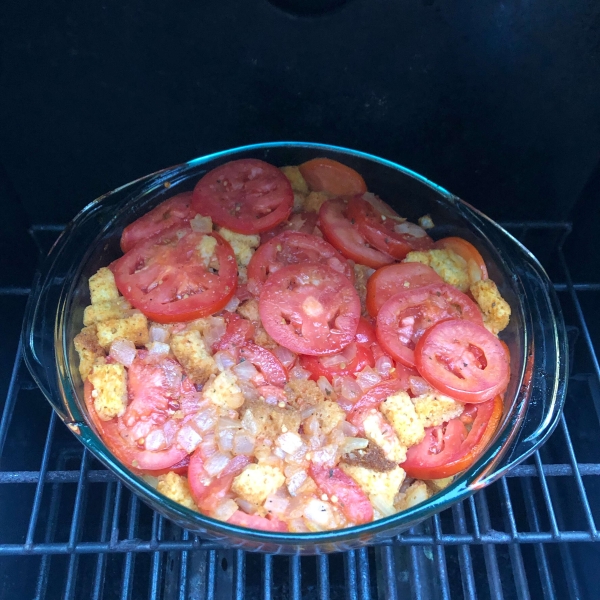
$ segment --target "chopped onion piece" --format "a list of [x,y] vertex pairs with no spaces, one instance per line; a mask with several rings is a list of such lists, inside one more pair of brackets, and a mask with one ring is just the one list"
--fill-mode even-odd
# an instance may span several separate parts
[[232,450],[234,455],[250,455],[253,453],[255,445],[255,438],[242,431],[236,433],[233,439],[233,448]]
[[430,215],[426,214],[419,218],[418,221],[419,226],[426,230],[429,229],[433,228],[435,226],[433,221]]
[[264,508],[268,510],[269,512],[279,516],[285,516],[290,502],[291,501],[287,498],[272,495],[267,498],[264,504]]
[[152,431],[146,436],[144,444],[146,450],[151,451],[157,451],[166,448],[166,439],[163,430],[159,428]]
[[216,452],[206,460],[204,464],[205,469],[208,474],[213,477],[219,474],[227,465],[229,463],[230,457],[220,452]]
[[340,449],[343,455],[344,454],[358,450],[367,448],[368,444],[368,440],[364,438],[352,437],[346,437],[344,442]]
[[203,334],[204,340],[209,347],[211,347],[225,334],[226,328],[225,318],[221,317],[210,317],[206,319],[207,323],[203,330]]
[[321,376],[317,379],[317,384],[321,391],[326,397],[330,397],[334,395],[334,391],[333,387],[329,381],[325,377]]
[[212,232],[213,225],[211,217],[206,217],[198,214],[190,221],[190,225],[193,231],[199,233],[208,233]]
[[241,424],[244,430],[248,432],[253,435],[257,434],[259,430],[259,424],[250,410],[247,410],[244,415],[241,421]]
[[390,376],[391,370],[393,367],[393,362],[391,358],[386,355],[381,355],[377,360],[375,364],[376,371],[380,374],[382,378],[387,378]]
[[411,222],[405,221],[406,222],[396,224],[394,227],[394,231],[397,233],[406,234],[417,238],[424,237],[427,235],[426,231],[421,227]]
[[350,437],[356,436],[358,430],[359,429],[347,421],[343,421],[342,424],[342,432],[343,432],[345,436]]
[[422,378],[417,376],[409,376],[409,386],[414,396],[420,396],[432,392],[433,390],[429,384]]
[[276,440],[276,444],[287,454],[293,454],[299,450],[303,446],[303,442],[301,437],[297,434],[293,432],[286,432],[279,436]]
[[240,388],[243,395],[246,400],[257,400],[261,397],[255,386],[249,381],[238,380],[238,385]]
[[130,367],[137,354],[137,351],[134,343],[128,340],[116,340],[111,345],[109,355],[117,362],[127,367]]
[[225,499],[216,506],[215,510],[211,514],[212,517],[219,520],[226,521],[238,510],[238,506],[234,500],[230,499]]
[[220,372],[224,371],[236,365],[236,362],[234,358],[229,352],[225,351],[219,351],[213,355],[215,362],[217,367]]
[[230,312],[235,312],[237,309],[240,303],[240,301],[238,297],[234,295],[224,308],[225,311]]
[[237,428],[240,426],[240,421],[226,417],[219,417],[216,428],[218,430]]
[[164,327],[159,326],[154,324],[149,328],[150,342],[159,342],[166,343],[169,337],[169,331]]
[[342,353],[339,353],[326,356],[322,356],[319,360],[324,367],[329,368],[347,362],[346,358],[344,357]]
[[206,409],[199,412],[193,419],[191,423],[194,428],[200,433],[204,433],[208,431],[214,426],[217,421],[217,416],[214,410],[210,409]]
[[356,381],[360,387],[363,392],[367,391],[377,384],[381,382],[381,376],[375,370],[368,366],[367,366],[356,375]]
[[193,452],[195,450],[202,440],[202,436],[190,425],[185,425],[177,432],[177,442],[179,446],[180,446],[189,453]]
[[168,354],[170,350],[170,346],[168,344],[160,342],[151,342],[146,346],[150,354],[155,355],[164,355]]
[[247,381],[251,380],[259,375],[259,372],[251,362],[246,360],[238,364],[233,367],[232,370],[240,381]]
[[337,393],[353,403],[363,394],[362,389],[354,379],[348,376],[342,376],[344,377],[339,377],[334,380],[334,388]]
[[233,438],[235,432],[231,429],[224,429],[219,432],[218,437],[218,444],[220,452],[230,452],[233,447]]
[[311,375],[310,371],[307,370],[296,364],[290,371],[289,376],[290,380],[294,380],[298,379],[300,380],[304,379],[308,379]]
[[319,449],[312,451],[311,456],[311,461],[316,464],[321,465],[334,466],[337,451],[337,447],[331,445],[327,445]]
[[277,345],[273,350],[273,352],[277,357],[285,368],[288,369],[292,366],[296,359],[297,355],[287,348]]
[[256,505],[242,498],[236,498],[235,501],[239,508],[248,514],[252,515],[256,513],[259,507]]
[[313,498],[311,498],[305,506],[303,513],[305,518],[318,526],[319,528],[326,529],[335,527],[335,523],[331,506],[329,503]]
[[307,479],[308,475],[305,471],[299,471],[293,475],[288,479],[287,486],[288,491],[291,496],[295,496],[298,490]]

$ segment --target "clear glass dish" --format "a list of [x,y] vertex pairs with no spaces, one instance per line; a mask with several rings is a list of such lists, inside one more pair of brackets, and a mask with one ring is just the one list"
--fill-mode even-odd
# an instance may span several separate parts
[[[532,254],[501,227],[468,204],[418,174],[389,161],[367,154],[335,146],[298,142],[279,142],[252,145],[220,152],[154,173],[121,187],[91,202],[73,219],[52,248],[34,282],[27,309],[23,334],[26,361],[31,373],[58,415],[81,442],[147,504],[178,524],[205,537],[218,540],[225,545],[264,552],[310,554],[345,550],[384,540],[403,531],[495,481],[537,449],[556,427],[565,398],[568,353],[564,324],[556,295],[544,270]],[[162,201],[178,192],[191,190],[200,177],[209,170],[234,158],[259,158],[278,166],[301,163],[317,156],[331,157],[351,166],[364,176],[369,188],[411,220],[429,212],[436,226],[431,235],[435,238],[456,234],[472,242],[482,252],[491,276],[513,309],[510,325],[501,335],[511,351],[511,380],[505,396],[505,408],[501,426],[484,454],[446,489],[413,508],[384,519],[343,530],[305,534],[263,532],[230,525],[196,513],[164,497],[115,458],[100,439],[87,415],[73,339],[82,327],[83,309],[89,302],[88,277],[120,255],[119,240],[124,227]]]

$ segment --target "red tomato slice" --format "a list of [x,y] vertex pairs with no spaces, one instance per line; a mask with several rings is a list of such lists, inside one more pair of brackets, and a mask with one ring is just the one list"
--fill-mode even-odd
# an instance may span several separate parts
[[370,348],[372,344],[377,342],[377,340],[374,321],[361,316],[355,338],[356,342],[360,345]]
[[382,267],[372,274],[367,283],[367,291],[366,304],[368,312],[372,317],[376,317],[381,307],[389,298],[399,292],[433,284],[442,284],[443,280],[431,267],[417,262],[399,263]]
[[218,341],[213,344],[212,348],[213,352],[226,350],[231,352],[236,358],[239,349],[252,339],[255,333],[255,325],[250,321],[241,317],[236,313],[225,312],[224,317],[227,323],[225,333]]
[[266,281],[268,276],[283,267],[291,264],[314,263],[324,264],[347,277],[350,281],[354,281],[354,271],[345,258],[330,244],[322,239],[310,234],[287,231],[280,234],[258,248],[248,265],[248,279],[262,284]]
[[120,244],[124,254],[140,242],[148,239],[164,231],[174,225],[179,225],[192,219],[196,213],[191,207],[192,199],[192,192],[184,192],[173,197],[163,202],[153,209],[126,227],[123,232]]
[[371,521],[373,517],[373,509],[371,503],[366,495],[354,480],[337,467],[331,468],[316,465],[311,463],[309,470],[310,475],[321,491],[330,497],[335,495],[338,499],[338,504],[347,518],[355,524],[361,524]]
[[268,383],[277,386],[283,387],[287,382],[287,373],[280,360],[269,350],[258,345],[253,342],[249,341],[245,346],[240,349],[240,357],[251,362],[259,369]]
[[389,255],[371,247],[355,225],[345,214],[347,205],[343,199],[337,198],[325,201],[320,209],[319,214],[321,228],[326,239],[346,257],[351,259],[358,263],[375,269],[394,262],[393,258]]
[[238,510],[229,518],[228,523],[239,526],[267,531],[278,532],[285,532],[289,531],[287,524],[272,516],[266,517],[262,517],[258,515],[250,515],[240,510]]
[[[409,477],[420,479],[439,479],[454,475],[468,468],[487,447],[499,425],[503,412],[502,398],[498,396],[492,400],[476,405],[475,410],[476,414],[471,428],[468,434],[463,423],[462,416],[441,426],[426,429],[426,436],[422,442],[408,449],[406,461],[400,465],[406,472]],[[471,407],[475,405],[468,405],[464,408]]]
[[504,348],[498,339],[481,325],[466,320],[452,319],[438,323],[425,332],[417,344],[414,353],[417,369],[424,379],[439,390],[463,402],[478,403],[491,399],[506,389],[510,376],[509,362]]
[[411,289],[397,293],[384,303],[377,316],[377,336],[380,343],[394,358],[410,368],[415,368],[414,347],[426,330],[441,320],[461,318],[483,325],[482,315],[477,305],[464,294],[452,286],[445,284],[440,284]]
[[276,342],[292,351],[300,354],[319,355],[332,354],[340,351],[354,339],[358,326],[360,314],[360,301],[358,295],[351,282],[343,275],[324,265],[309,263],[300,265],[289,265],[270,275],[263,287],[259,301],[259,312],[265,330]]
[[295,231],[300,233],[313,234],[318,220],[318,214],[315,212],[311,212],[301,211],[290,216],[288,220],[281,223],[273,229],[261,234],[261,244],[264,244],[274,237],[286,231]]
[[196,184],[193,194],[193,207],[198,213],[211,217],[218,225],[239,233],[254,234],[269,230],[288,218],[293,206],[293,192],[289,181],[279,169],[265,162],[255,159],[242,159],[229,162],[214,169],[208,173]]
[[[138,245],[111,265],[118,289],[132,305],[154,321],[163,323],[187,321],[210,315],[222,309],[234,295],[237,283],[237,266],[231,246],[216,233],[204,234],[195,232],[187,225],[175,226]],[[217,241],[213,256],[208,266],[197,248],[205,237],[211,237]]]
[[[171,417],[177,411],[183,411],[184,417],[195,412],[198,408],[200,397],[188,380],[182,380],[182,370],[180,364],[165,356],[151,355],[144,351],[138,351],[138,354],[128,371],[128,388],[129,402],[125,414],[121,417],[106,421],[100,419],[95,410],[92,397],[93,385],[86,380],[84,388],[85,399],[91,419],[106,445],[120,461],[138,471],[148,471],[155,472],[177,465],[186,458],[187,452],[176,445],[176,435],[184,420]],[[149,440],[158,436],[163,440],[160,450],[146,450],[145,446]]]
[[148,470],[140,471],[146,474],[156,477],[166,474],[170,472],[173,472],[179,475],[183,475],[187,476],[190,459],[189,455],[186,455],[183,460],[169,467],[163,469],[152,471]]
[[422,228],[415,224],[396,220],[381,213],[369,202],[360,196],[354,196],[349,200],[347,216],[351,221],[356,223],[360,232],[371,246],[398,260],[402,260],[410,251],[432,249],[433,241]]
[[324,191],[336,196],[341,196],[366,193],[367,189],[366,183],[360,174],[353,169],[343,164],[331,159],[325,158],[315,158],[304,163],[299,166],[299,170],[312,191]]
[[485,262],[477,249],[469,242],[459,237],[448,237],[437,241],[434,245],[435,248],[452,250],[466,261],[468,268],[471,281],[476,281],[480,279],[484,280],[488,280],[488,272]]

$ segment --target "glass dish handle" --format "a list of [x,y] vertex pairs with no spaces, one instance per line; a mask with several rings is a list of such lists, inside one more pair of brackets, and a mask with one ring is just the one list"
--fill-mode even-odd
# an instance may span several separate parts
[[80,421],[80,415],[74,415],[60,391],[57,378],[60,374],[60,366],[56,361],[55,339],[55,329],[57,321],[57,311],[65,287],[71,285],[74,275],[72,262],[72,254],[80,253],[82,244],[89,244],[114,216],[119,207],[154,179],[153,184],[161,185],[161,175],[166,169],[137,180],[93,201],[82,210],[60,235],[43,261],[34,279],[26,310],[22,335],[22,343],[25,361],[35,381],[62,420],[68,424]]

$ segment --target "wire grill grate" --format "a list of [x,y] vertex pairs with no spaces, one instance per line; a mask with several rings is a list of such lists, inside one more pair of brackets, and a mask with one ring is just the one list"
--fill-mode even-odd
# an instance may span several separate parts
[[[0,433],[0,596],[47,598],[177,598],[209,599],[226,598],[304,598],[364,600],[375,598],[592,598],[594,573],[591,567],[600,557],[600,544],[582,543],[600,541],[600,450],[595,442],[600,435],[600,369],[594,345],[599,324],[591,319],[600,291],[600,281],[574,284],[561,246],[571,229],[569,223],[532,222],[504,224],[514,235],[529,246],[545,265],[559,294],[572,342],[572,370],[566,408],[555,433],[543,448],[493,486],[380,546],[335,555],[312,557],[265,556],[224,549],[179,528],[144,506],[89,454],[58,421],[27,373],[18,344],[2,410]],[[8,286],[0,288],[0,307],[24,306],[28,289]],[[57,231],[42,227],[32,232],[42,249]],[[16,568],[28,576],[13,577]]]

